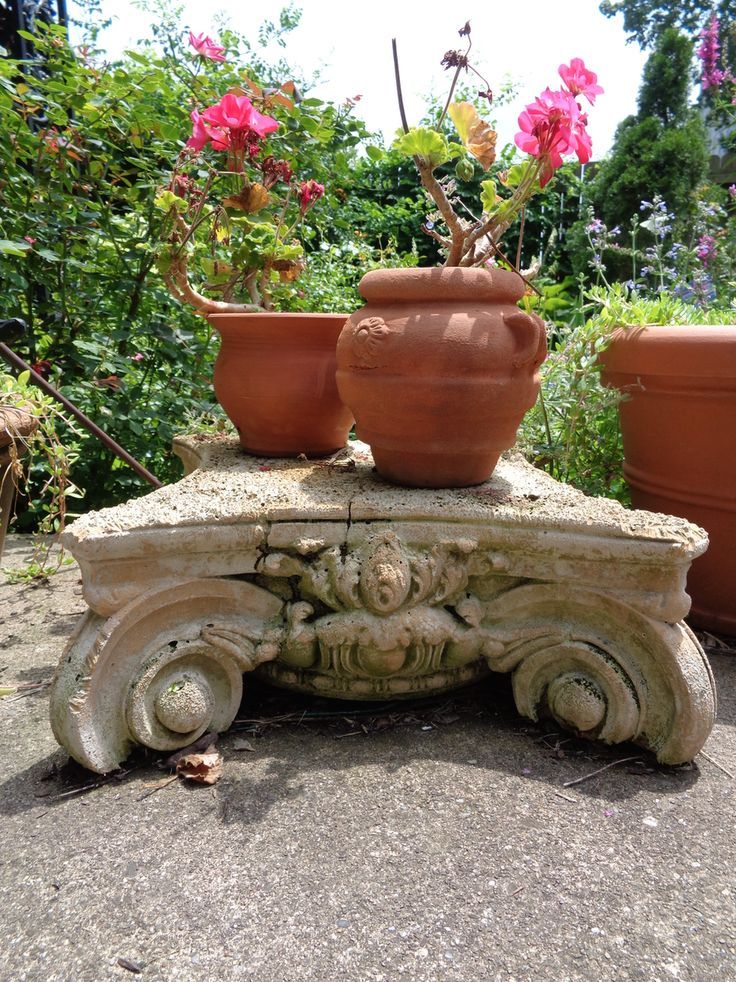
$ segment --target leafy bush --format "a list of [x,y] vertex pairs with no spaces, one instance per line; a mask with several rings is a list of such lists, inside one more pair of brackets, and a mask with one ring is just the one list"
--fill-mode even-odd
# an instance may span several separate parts
[[520,446],[530,460],[559,480],[571,484],[588,493],[616,498],[626,503],[630,501],[622,470],[623,454],[617,409],[621,397],[617,390],[603,387],[600,380],[599,358],[609,343],[613,330],[623,326],[722,324],[736,323],[736,310],[700,308],[665,291],[644,298],[621,284],[608,287],[593,287],[588,294],[587,317],[582,323],[562,329],[551,345],[549,356],[541,368],[542,384],[539,401],[526,416],[519,432]]
[[[295,24],[293,12],[262,28],[253,43],[228,32],[222,39],[229,61],[219,64],[199,57],[185,44],[171,14],[162,9],[156,37],[108,67],[68,47],[64,30],[39,23],[33,64],[0,57],[0,280],[4,283],[2,316],[22,316],[29,324],[29,338],[18,350],[32,363],[44,362],[63,392],[163,481],[179,477],[179,464],[170,452],[171,437],[192,417],[212,410],[211,369],[217,343],[206,321],[181,308],[169,296],[154,266],[163,215],[154,203],[191,128],[189,109],[213,103],[223,91],[242,82],[237,53],[248,58],[250,78],[256,85],[279,87],[286,66],[263,64],[259,46]],[[300,126],[288,125],[280,145],[284,156],[299,157],[300,167],[327,186],[320,222],[333,228],[344,188],[349,186],[357,146],[367,134],[346,109],[306,98],[302,104]],[[89,508],[115,502],[145,490],[144,482],[87,434],[69,436],[76,453],[75,482],[86,488]],[[320,225],[306,228],[307,249],[322,260]],[[313,286],[298,299],[300,306],[318,305],[323,291]],[[346,282],[339,306],[352,294]],[[357,264],[346,267],[359,279]]]
[[541,368],[542,385],[538,401],[522,422],[518,438],[521,449],[530,460],[560,481],[571,484],[589,494],[611,497],[628,502],[628,491],[622,475],[622,447],[617,416],[618,392],[602,387],[597,361],[608,342],[610,332],[604,324],[593,317],[578,325],[562,329]]
[[[63,561],[63,553],[57,553],[55,560],[51,559],[51,537],[62,529],[68,516],[68,499],[81,497],[82,493],[70,480],[70,472],[77,459],[76,452],[60,440],[59,431],[62,424],[67,434],[76,433],[74,426],[63,414],[55,400],[43,393],[29,381],[30,373],[25,371],[17,378],[0,371],[0,408],[6,430],[12,441],[7,449],[9,462],[2,481],[10,481],[21,498],[36,484],[32,507],[37,523],[37,534],[34,538],[33,558],[27,568],[13,572],[15,579],[35,578],[55,571]],[[30,417],[34,428],[30,433],[19,425],[22,417]]]

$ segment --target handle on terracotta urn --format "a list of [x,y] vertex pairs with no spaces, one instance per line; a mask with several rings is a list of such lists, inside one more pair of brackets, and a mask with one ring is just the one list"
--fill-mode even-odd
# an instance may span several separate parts
[[516,343],[516,348],[512,362],[514,367],[518,368],[534,362],[538,357],[541,362],[540,351],[546,342],[544,325],[542,321],[537,315],[517,311],[512,313],[504,315],[504,321],[511,330]]

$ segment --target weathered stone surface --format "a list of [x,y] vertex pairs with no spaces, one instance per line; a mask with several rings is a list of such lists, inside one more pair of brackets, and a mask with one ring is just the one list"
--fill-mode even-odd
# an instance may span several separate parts
[[681,622],[690,604],[684,587],[688,565],[707,545],[706,533],[681,519],[626,510],[613,501],[587,498],[509,454],[486,485],[460,490],[406,490],[387,485],[376,477],[367,447],[355,443],[341,460],[325,461],[261,460],[243,455],[235,441],[220,437],[190,437],[176,442],[189,473],[182,481],[124,505],[85,516],[70,527],[64,539],[83,569],[85,597],[91,608],[61,662],[51,702],[56,737],[82,764],[102,772],[118,765],[134,741],[162,749],[186,745],[207,729],[226,729],[236,712],[242,671],[255,670],[279,685],[345,698],[410,697],[464,685],[492,671],[512,672],[518,710],[532,718],[546,713],[578,733],[610,742],[633,740],[652,749],[663,762],[687,761],[701,748],[713,723],[715,697],[709,669],[696,640]]

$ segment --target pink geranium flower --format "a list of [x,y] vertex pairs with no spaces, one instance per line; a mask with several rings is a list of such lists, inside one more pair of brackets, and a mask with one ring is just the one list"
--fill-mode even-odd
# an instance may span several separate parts
[[211,128],[208,128],[197,110],[193,110],[190,115],[193,123],[193,131],[192,135],[185,145],[196,151],[202,150],[212,138]]
[[200,56],[218,62],[225,62],[224,52],[225,48],[203,34],[196,35],[190,31],[189,34],[189,43]]
[[202,112],[202,120],[227,134],[229,148],[243,148],[254,135],[261,139],[278,129],[279,125],[276,120],[259,112],[248,97],[227,93],[219,103]]
[[588,100],[590,104],[594,104],[596,95],[604,93],[603,88],[597,84],[597,74],[586,68],[582,59],[573,57],[569,66],[564,64],[559,67],[559,74],[567,88],[573,96],[582,95]]
[[591,158],[592,144],[586,130],[587,118],[581,111],[572,93],[564,90],[552,91],[548,88],[520,114],[518,121],[521,131],[516,134],[515,142],[520,149],[541,161],[540,186],[544,187],[562,164],[564,155],[575,153],[581,163],[587,163]]
[[233,155],[232,165],[237,170],[242,170],[243,152],[247,149],[249,156],[256,156],[259,150],[258,141],[279,128],[276,120],[259,112],[248,97],[228,93],[215,105],[200,113],[195,109],[190,114],[193,124],[193,132],[186,146],[195,151],[199,151],[209,144],[217,151],[230,151]]

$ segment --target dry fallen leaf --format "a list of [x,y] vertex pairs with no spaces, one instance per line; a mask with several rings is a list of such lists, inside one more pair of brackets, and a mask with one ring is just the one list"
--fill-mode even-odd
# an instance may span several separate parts
[[117,961],[118,966],[119,966],[134,974],[141,974],[143,969],[140,964],[124,957],[120,957]]
[[219,751],[212,747],[202,753],[191,753],[181,758],[176,765],[176,773],[189,780],[199,783],[212,785],[219,780],[223,772],[223,759]]
[[236,739],[233,743],[232,748],[236,751],[244,751],[255,752],[255,748],[250,741],[243,739]]

